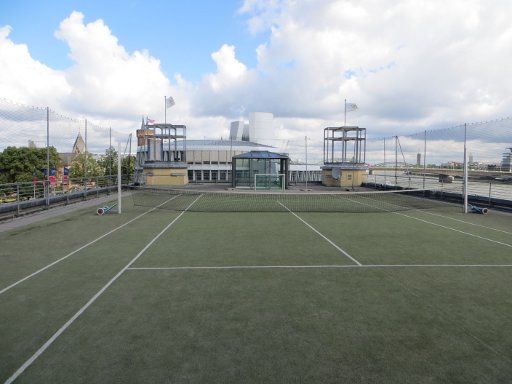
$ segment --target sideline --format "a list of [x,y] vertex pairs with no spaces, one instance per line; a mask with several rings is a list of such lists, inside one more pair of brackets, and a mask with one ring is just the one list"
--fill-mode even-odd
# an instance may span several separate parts
[[76,253],[93,244],[109,235],[118,230],[133,222],[143,216],[157,209],[162,205],[175,198],[180,195],[177,195],[153,208],[139,215],[125,223],[115,228],[91,241],[60,258],[47,265],[15,282],[0,290],[0,295],[13,288],[23,282],[44,271],[75,254]]
[[20,366],[16,372],[8,378],[5,384],[11,384],[41,355],[46,351],[61,334],[101,296],[132,264],[136,262],[139,258],[162,235],[189,210],[196,201],[204,195],[200,195],[183,211],[160,231],[134,258],[113,277],[81,308],[63,325],[27,360]]

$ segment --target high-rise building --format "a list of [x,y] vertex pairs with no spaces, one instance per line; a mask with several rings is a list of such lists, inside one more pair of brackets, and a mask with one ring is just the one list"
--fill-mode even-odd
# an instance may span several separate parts
[[249,115],[249,141],[256,142],[261,144],[272,145],[275,138],[275,135],[273,127],[273,114],[265,112],[251,112]]
[[273,114],[265,112],[251,112],[249,115],[249,121],[245,122],[240,120],[231,122],[230,127],[230,140],[248,141],[268,145],[272,145],[275,138],[274,136],[273,123]]
[[244,130],[244,125],[245,125],[244,121],[232,121],[230,125],[230,140],[241,141],[243,136]]
[[503,153],[503,156],[501,166],[501,170],[507,172],[512,172],[512,147],[508,148],[506,148],[510,151],[508,152]]

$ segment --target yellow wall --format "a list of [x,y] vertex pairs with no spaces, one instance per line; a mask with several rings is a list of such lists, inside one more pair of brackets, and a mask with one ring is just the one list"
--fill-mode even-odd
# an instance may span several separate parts
[[144,173],[146,176],[146,185],[172,185],[179,186],[188,184],[188,176],[186,168],[145,168]]
[[341,169],[341,174],[338,180],[332,177],[332,169],[322,169],[322,184],[326,186],[339,187],[360,187],[366,179],[367,170]]

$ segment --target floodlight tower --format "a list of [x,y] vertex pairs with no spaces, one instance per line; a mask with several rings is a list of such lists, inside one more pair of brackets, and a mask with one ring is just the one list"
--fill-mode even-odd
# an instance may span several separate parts
[[361,186],[365,179],[369,169],[368,165],[365,163],[366,147],[366,128],[354,126],[342,126],[340,127],[328,127],[324,129],[324,166],[322,166],[322,184],[328,186],[348,187],[352,188]]

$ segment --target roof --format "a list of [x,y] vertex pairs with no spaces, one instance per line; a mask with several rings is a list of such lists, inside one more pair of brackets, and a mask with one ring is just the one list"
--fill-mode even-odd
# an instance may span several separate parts
[[234,156],[234,158],[241,159],[239,158],[248,159],[286,159],[290,158],[288,156],[277,153],[266,151],[252,151],[245,153]]

